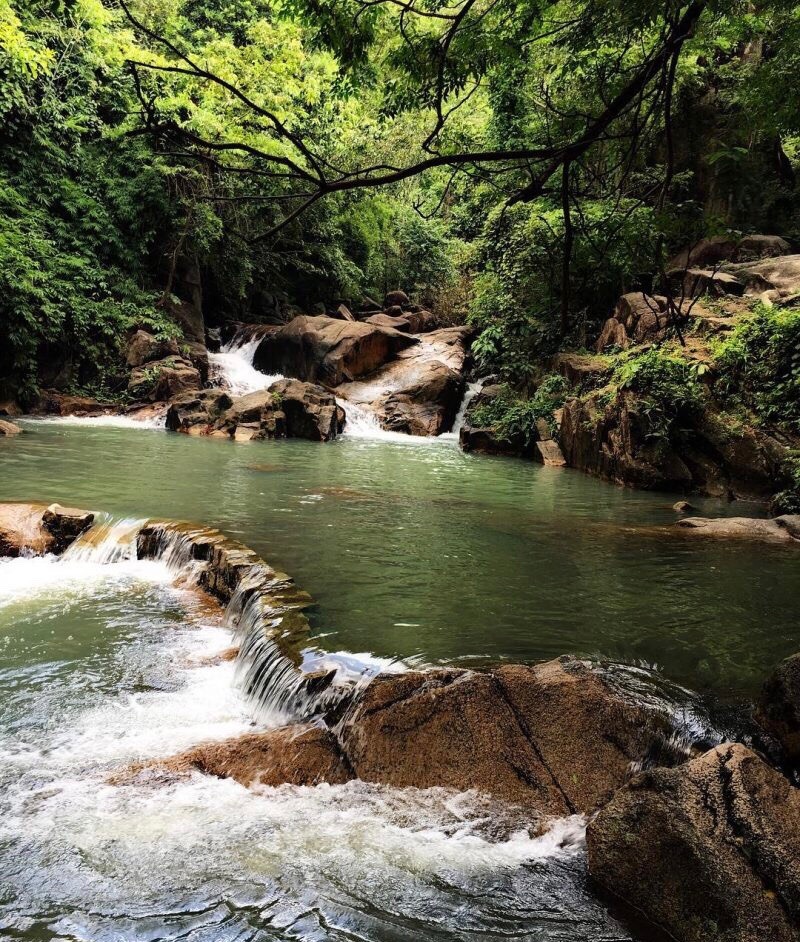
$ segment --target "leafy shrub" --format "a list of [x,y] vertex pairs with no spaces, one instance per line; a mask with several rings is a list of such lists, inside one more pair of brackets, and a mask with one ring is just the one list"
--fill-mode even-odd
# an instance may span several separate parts
[[800,309],[771,308],[759,303],[751,315],[734,328],[730,335],[716,344],[713,351],[720,377],[715,388],[718,397],[730,405],[748,407],[762,421],[784,426],[796,432],[800,432]]
[[564,403],[567,393],[567,382],[560,374],[549,374],[541,383],[532,397],[526,399],[515,395],[509,387],[500,395],[478,406],[472,413],[471,422],[477,426],[490,428],[498,437],[508,439],[521,439],[527,448],[536,441],[535,424],[538,419],[544,419],[549,422],[553,431],[553,412]]
[[613,373],[613,382],[620,391],[629,390],[638,394],[651,427],[651,437],[666,438],[677,420],[690,418],[699,412],[703,403],[702,388],[697,378],[698,372],[697,365],[689,362],[679,355],[654,347],[642,353],[625,355]]
[[785,514],[800,514],[800,457],[790,459],[787,463],[788,486],[783,490],[773,496],[770,507],[771,512],[776,515]]

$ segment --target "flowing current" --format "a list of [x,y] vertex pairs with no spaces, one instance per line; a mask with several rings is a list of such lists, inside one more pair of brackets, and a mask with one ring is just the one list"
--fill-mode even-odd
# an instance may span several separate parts
[[229,390],[231,395],[236,397],[267,388],[278,380],[283,378],[282,374],[267,375],[254,368],[253,361],[256,350],[262,339],[261,335],[254,336],[249,332],[240,331],[216,353],[209,353],[209,363],[212,382]]
[[[25,558],[0,561],[0,642],[4,663],[0,689],[0,938],[35,940],[174,940],[353,939],[395,940],[528,937],[576,940],[629,937],[586,892],[582,819],[558,819],[539,837],[527,820],[477,794],[435,789],[394,789],[362,784],[249,790],[232,781],[201,775],[162,784],[109,784],[109,776],[132,762],[172,755],[202,741],[227,738],[253,730],[253,703],[244,696],[236,665],[218,657],[232,642],[230,623],[253,624],[234,596],[227,618],[193,591],[193,566],[176,545],[157,560],[137,559],[136,540],[141,520],[104,520],[59,558]],[[332,662],[355,673],[375,666],[341,651]],[[286,720],[285,711],[257,710],[260,728]]]

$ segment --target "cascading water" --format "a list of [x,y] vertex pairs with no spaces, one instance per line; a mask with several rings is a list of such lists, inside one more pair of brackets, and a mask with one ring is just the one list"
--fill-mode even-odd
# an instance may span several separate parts
[[216,385],[228,389],[232,396],[236,397],[267,388],[275,382],[283,378],[281,374],[268,375],[261,372],[252,365],[256,350],[263,338],[262,334],[254,334],[250,331],[241,330],[217,353],[209,353],[209,363],[212,382]]

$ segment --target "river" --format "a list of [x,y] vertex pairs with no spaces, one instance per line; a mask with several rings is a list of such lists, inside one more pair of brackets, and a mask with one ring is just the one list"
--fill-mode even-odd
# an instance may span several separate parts
[[[0,938],[113,942],[273,940],[568,940],[574,942],[647,938],[616,918],[587,889],[582,820],[564,818],[541,837],[480,795],[351,784],[249,791],[231,781],[200,776],[167,785],[109,785],[108,773],[135,759],[172,754],[203,739],[219,739],[252,729],[252,717],[233,683],[233,665],[206,660],[231,642],[226,628],[160,563],[70,555],[62,560],[13,560],[0,563]],[[310,615],[316,645],[356,664],[478,666],[503,660],[537,661],[569,652],[658,668],[664,679],[697,691],[710,708],[733,706],[752,694],[772,664],[796,649],[798,582],[794,555],[781,548],[690,539],[670,533],[673,497],[624,490],[575,473],[518,460],[464,455],[449,436],[427,441],[349,436],[325,445],[294,441],[237,444],[170,434],[158,429],[36,420],[16,440],[0,439],[0,498],[55,501],[105,511],[117,519],[157,516],[202,522],[240,539],[290,575],[316,599]],[[735,509],[709,500],[702,509],[718,515]]]

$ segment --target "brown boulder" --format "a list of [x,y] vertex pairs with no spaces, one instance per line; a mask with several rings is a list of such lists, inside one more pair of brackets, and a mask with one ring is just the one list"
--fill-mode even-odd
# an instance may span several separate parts
[[539,440],[535,444],[533,455],[534,459],[546,466],[555,467],[562,467],[566,466],[566,460],[558,444],[552,439]]
[[595,356],[589,356],[576,353],[565,352],[557,355],[553,360],[553,369],[564,377],[571,386],[583,389],[593,388],[605,382],[610,372],[610,367],[604,358]]
[[47,506],[42,503],[0,503],[0,556],[16,557],[24,553],[39,555],[63,551],[93,522],[94,514],[84,511],[61,507],[57,504]]
[[180,356],[180,351],[177,341],[173,339],[159,340],[151,334],[141,329],[135,332],[129,340],[126,355],[126,365],[131,368],[140,367],[147,363],[164,359],[170,356]]
[[800,765],[800,654],[795,654],[778,665],[765,683],[756,706],[755,717],[758,723],[780,743],[788,760],[792,763]]
[[410,302],[408,295],[403,290],[394,290],[387,293],[384,299],[384,308],[387,309],[393,306],[397,306],[404,308],[408,306]]
[[221,778],[231,778],[245,786],[278,786],[284,784],[311,786],[321,783],[341,784],[353,778],[332,734],[325,728],[302,726],[288,726],[283,728],[246,735],[228,740],[201,744],[173,757],[135,765],[113,776],[110,781],[114,784],[140,783],[169,777],[189,775],[194,770]]
[[388,328],[400,331],[404,333],[413,333],[410,318],[402,315],[396,316],[381,312],[365,318],[364,323],[372,324],[384,328]]
[[342,744],[359,779],[398,786],[472,788],[551,816],[590,811],[609,797],[624,782],[631,762],[643,759],[655,735],[665,728],[664,720],[613,692],[599,672],[583,661],[566,658],[533,667],[507,666],[486,673],[445,669],[379,677],[368,687],[343,728]]
[[691,268],[685,271],[670,272],[669,276],[678,282],[685,297],[692,298],[707,294],[717,297],[728,295],[740,298],[745,292],[745,282],[729,271],[723,271],[712,269]]
[[626,349],[629,345],[629,338],[624,324],[620,323],[616,318],[613,317],[606,320],[596,343],[595,348],[598,353],[601,353],[609,347],[616,347],[620,349]]
[[62,507],[58,504],[52,504],[45,509],[42,518],[42,525],[54,540],[52,552],[61,553],[76,540],[79,535],[92,526],[95,514],[79,509]]
[[356,319],[348,307],[343,303],[339,305],[334,309],[327,315],[335,319],[347,321],[355,321]]
[[63,416],[99,416],[115,411],[116,407],[89,397],[72,395],[55,390],[43,390],[35,407],[32,411],[37,414],[53,414]]
[[749,295],[760,295],[766,293],[770,300],[779,300],[795,296],[800,292],[800,254],[782,256],[746,263],[726,266],[726,272],[735,277],[746,286],[745,293]]
[[687,517],[677,522],[675,526],[689,533],[716,538],[753,540],[790,545],[800,545],[800,515],[785,515],[771,519],[740,517],[715,518]]
[[615,795],[588,826],[587,837],[590,874],[602,887],[626,901],[680,942],[798,942],[800,935],[800,792],[744,745],[727,743],[675,769],[658,769],[643,773]]
[[451,428],[464,394],[465,382],[461,374],[438,361],[433,361],[424,365],[411,383],[388,395],[378,411],[381,426],[389,430],[414,435],[435,436]]
[[754,234],[742,238],[738,245],[736,256],[737,261],[743,262],[787,255],[791,254],[791,246],[785,239],[776,235],[762,235]]
[[230,437],[242,441],[278,438],[302,438],[314,441],[330,441],[341,431],[343,421],[335,397],[323,387],[295,380],[278,380],[266,390],[259,390],[233,400],[221,390],[205,390],[198,395],[187,396],[172,405],[167,415],[167,428],[191,434]]
[[702,239],[690,248],[682,250],[667,265],[668,270],[683,269],[690,267],[712,267],[721,263],[735,258],[737,251],[737,241],[727,236],[715,236]]
[[23,432],[22,428],[18,425],[12,422],[6,420],[0,419],[0,437],[4,436],[13,437]]
[[343,321],[323,316],[313,317],[299,316],[264,338],[256,350],[254,357],[254,367],[269,375],[277,373],[311,382],[320,382],[333,386],[376,370],[399,352],[418,341],[395,330],[367,323]]
[[185,393],[172,402],[166,415],[166,426],[168,430],[197,435],[206,433],[219,417],[232,406],[233,400],[225,390],[215,388]]
[[200,372],[186,358],[172,356],[133,369],[129,381],[128,390],[136,399],[152,401],[164,401],[171,400],[187,392],[199,390],[202,385]]

